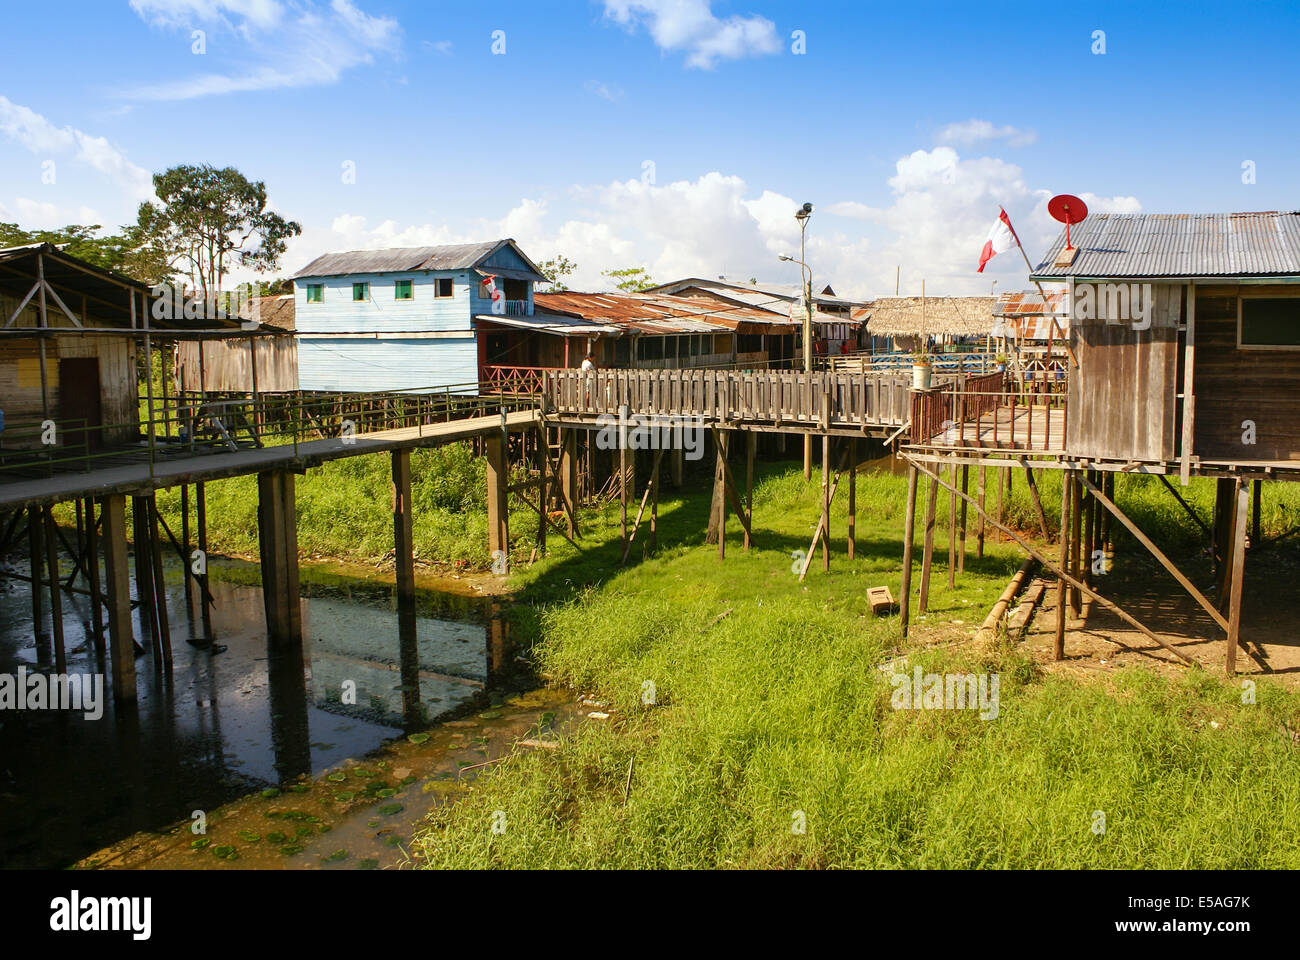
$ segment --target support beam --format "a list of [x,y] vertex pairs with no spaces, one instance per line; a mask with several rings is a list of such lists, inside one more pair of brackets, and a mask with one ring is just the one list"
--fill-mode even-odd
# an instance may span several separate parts
[[486,434],[484,440],[487,480],[488,546],[495,572],[508,573],[509,559],[508,500],[506,489],[508,484],[507,446],[508,440],[506,432]]
[[1196,290],[1194,281],[1190,281],[1186,286],[1186,328],[1184,350],[1184,374],[1182,394],[1182,424],[1180,448],[1180,486],[1188,486],[1190,479],[1190,472],[1194,434],[1195,408],[1194,383]]
[[918,480],[918,473],[914,465],[909,464],[908,473],[908,486],[905,520],[902,578],[900,588],[900,618],[903,639],[907,637],[909,620],[911,577],[913,558],[913,543],[915,531],[915,514]]
[[[1027,553],[1037,559],[1044,569],[1063,579],[1073,588],[1084,593],[1179,659],[1188,665],[1199,666],[1197,662],[1188,657],[1124,610],[1117,604],[1083,584],[1060,565],[1055,564],[1013,530],[991,519],[987,519],[1015,542]],[[937,473],[909,458],[910,462],[923,474],[931,479],[932,484],[946,486]]]
[[47,569],[52,631],[55,659],[55,671],[60,674],[66,674],[67,670],[64,634],[62,599],[59,589],[60,583],[58,561],[58,549],[57,528],[53,515],[53,507],[46,507],[42,509],[44,525]]
[[1050,536],[1047,525],[1045,514],[1033,472],[1026,458],[1020,458],[1026,477],[1028,487],[1040,526],[1040,533],[1045,543],[1050,541]]
[[149,562],[152,567],[152,580],[163,667],[170,673],[173,661],[165,580],[159,531],[159,519],[155,496],[146,497],[149,514],[148,532]]
[[570,538],[576,537],[577,531],[575,509],[578,487],[578,439],[577,430],[570,428],[560,428],[560,441],[559,490],[565,505],[568,534]]
[[821,528],[822,532],[821,548],[823,572],[828,572],[830,568],[829,526],[830,522],[830,438],[829,434],[823,434],[822,441]]
[[[415,589],[411,469],[411,453],[409,449],[398,449],[391,452],[391,479],[395,569],[395,587],[398,621],[399,651],[416,651],[417,638]],[[416,685],[414,704],[410,703],[410,691],[405,689],[408,685],[404,675],[404,712],[409,722],[414,719],[412,715],[418,706],[418,657],[415,661]],[[402,665],[404,674],[411,671],[405,656]]]
[[94,498],[86,497],[84,503],[84,517],[86,524],[86,559],[87,581],[90,594],[93,637],[96,652],[102,656],[105,651],[105,637],[102,605],[103,600],[100,582],[100,571],[98,555],[98,533]]
[[[1188,515],[1200,528],[1209,540],[1213,541],[1214,535],[1210,528],[1187,502],[1178,491],[1163,474],[1156,474],[1163,485],[1174,497]],[[1113,492],[1114,474],[1108,474],[1110,486]]]
[[950,590],[955,588],[956,582],[957,509],[957,499],[956,495],[958,468],[955,457],[950,466],[949,474],[952,487],[952,492],[949,498],[949,510],[947,531],[948,547],[948,562],[947,566],[948,586]]
[[940,482],[937,475],[923,470],[931,478],[928,492],[925,523],[923,552],[918,612],[923,614],[928,612],[929,584],[934,542],[934,532],[938,492]]
[[977,510],[977,558],[983,559],[985,543],[985,524],[983,514],[986,503],[986,483],[987,465],[980,464],[977,485],[978,489]]
[[[966,554],[967,526],[967,502],[963,499],[960,505],[959,534],[958,573],[964,573]],[[969,464],[961,466],[961,490],[964,495],[968,492],[969,484]]]
[[[1078,471],[1071,471],[1071,505],[1072,523],[1070,551],[1071,557],[1070,570],[1076,581],[1080,581],[1081,546],[1082,536],[1081,515],[1082,485]],[[1082,594],[1077,586],[1071,592],[1071,608],[1076,617],[1082,616]]]
[[110,495],[102,498],[100,508],[103,519],[103,545],[105,565],[105,591],[108,610],[108,626],[110,641],[111,672],[115,704],[133,704],[136,700],[135,646],[132,625],[129,570],[125,514],[125,495]]
[[1237,480],[1235,492],[1235,519],[1232,541],[1232,556],[1229,612],[1227,632],[1226,671],[1230,676],[1236,673],[1236,657],[1240,639],[1240,629],[1242,598],[1244,579],[1245,549],[1247,515],[1249,506],[1247,489],[1241,480]]
[[27,509],[27,527],[30,567],[31,601],[34,636],[39,642],[47,638],[44,628],[41,590],[42,584],[42,570],[45,555],[43,544],[43,522],[40,507],[30,505]]
[[[198,549],[202,560],[201,591],[201,619],[203,639],[210,643],[215,639],[211,619],[212,597],[210,591],[208,568],[208,551],[206,513],[206,491],[204,482],[197,482],[195,486],[195,499]],[[193,564],[193,557],[185,559],[187,564]]]
[[[1054,649],[1054,659],[1060,661],[1065,659],[1065,649],[1066,613],[1068,592],[1065,577],[1058,572],[1057,581],[1056,614]],[[1069,513],[1071,482],[1070,473],[1066,470],[1062,475],[1062,492],[1059,543],[1059,564],[1062,571],[1067,567],[1069,555]]]
[[[744,432],[746,444],[746,488],[744,506],[744,515],[746,519],[744,538],[744,549],[749,550],[752,545],[752,527],[753,517],[752,513],[754,468],[757,445],[757,435],[753,430],[748,430]],[[852,555],[852,520],[850,518],[850,558]],[[852,505],[853,501],[851,487],[850,498],[850,517],[852,518]],[[656,457],[655,473],[657,477],[658,463],[658,457]]]
[[258,474],[259,506],[259,540],[263,593],[269,645],[272,649],[291,649],[301,643],[301,619],[298,583],[298,564],[296,534],[296,517],[293,474],[288,471],[273,471]]

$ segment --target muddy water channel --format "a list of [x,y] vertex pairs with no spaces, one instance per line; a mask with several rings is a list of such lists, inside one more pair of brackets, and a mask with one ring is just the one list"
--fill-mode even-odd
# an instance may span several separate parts
[[[212,642],[187,609],[179,569],[167,573],[174,666],[169,679],[157,671],[151,654],[137,657],[138,708],[115,712],[108,667],[89,640],[86,598],[64,594],[67,673],[104,676],[103,717],[53,710],[0,710],[0,867],[196,867],[377,868],[400,864],[413,824],[522,741],[543,747],[553,729],[574,714],[570,698],[536,688],[526,661],[512,645],[504,602],[431,589],[419,590],[417,640],[412,649],[399,649],[393,586],[329,570],[303,567],[303,649],[269,658],[256,566],[212,560]],[[49,644],[35,639],[28,585],[6,578],[0,588],[0,674],[52,670]]]

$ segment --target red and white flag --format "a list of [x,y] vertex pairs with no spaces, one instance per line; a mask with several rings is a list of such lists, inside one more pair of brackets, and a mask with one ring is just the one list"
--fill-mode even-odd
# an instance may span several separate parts
[[978,272],[982,272],[987,262],[995,256],[1008,250],[1018,243],[1018,239],[1011,225],[1009,218],[1004,209],[1000,208],[1000,215],[991,228],[980,255]]

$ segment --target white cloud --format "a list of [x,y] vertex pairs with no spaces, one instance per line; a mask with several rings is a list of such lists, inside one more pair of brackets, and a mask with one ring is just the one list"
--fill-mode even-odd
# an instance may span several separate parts
[[349,69],[373,62],[374,54],[392,51],[401,29],[394,19],[366,14],[350,0],[332,0],[327,8],[311,0],[290,6],[279,0],[132,0],[132,8],[150,23],[163,28],[188,30],[193,27],[225,31],[234,36],[238,50],[228,50],[226,38],[208,37],[205,56],[220,62],[247,62],[248,67],[236,73],[203,73],[126,90],[123,95],[131,99],[170,101],[230,93],[333,84]]
[[710,0],[605,0],[605,17],[630,29],[645,25],[656,45],[666,52],[685,52],[687,66],[710,70],[719,60],[774,54],[779,51],[780,45],[773,22],[757,14],[746,16],[735,15],[722,19],[712,13]]
[[587,81],[584,85],[584,89],[588,92],[596,96],[611,102],[617,102],[623,95],[623,89],[595,81]]
[[[320,253],[337,250],[476,241],[511,236],[537,262],[562,254],[579,265],[568,285],[579,290],[610,289],[603,270],[642,265],[660,283],[686,276],[728,276],[794,283],[800,278],[797,266],[777,260],[781,254],[798,255],[800,236],[794,213],[800,203],[777,190],[753,188],[740,177],[716,171],[691,179],[656,186],[637,179],[572,187],[559,215],[554,200],[524,198],[499,217],[415,225],[386,220],[373,226],[362,216],[342,215],[320,230],[307,223],[302,237],[292,241],[285,260],[286,271],[295,270]],[[1045,212],[1051,190],[1030,185],[1020,167],[992,157],[963,158],[950,146],[904,155],[887,181],[889,202],[879,206],[852,199],[818,206],[807,232],[807,257],[819,289],[828,282],[842,295],[866,298],[894,294],[895,266],[901,266],[900,293],[915,296],[925,278],[927,293],[938,296],[986,294],[996,278],[1002,290],[1022,288],[1026,284],[1024,262],[1015,251],[996,258],[982,274],[975,273],[979,252],[1000,205],[1007,209],[1031,259],[1042,254],[1061,227]],[[1082,195],[1095,212],[1132,212],[1142,209],[1136,197]]]
[[70,154],[73,161],[88,165],[103,174],[121,189],[133,203],[152,198],[153,194],[151,173],[132,163],[103,137],[96,137],[70,126],[59,127],[29,108],[14,103],[0,94],[0,133],[44,159],[58,160]]
[[938,143],[968,146],[989,140],[1005,140],[1010,147],[1026,146],[1035,143],[1038,138],[1037,132],[1030,130],[1023,130],[1010,125],[998,127],[988,121],[973,118],[963,122],[949,124],[938,132],[936,139]]
[[432,41],[428,40],[422,40],[421,45],[424,50],[445,55],[451,55],[453,48],[453,43],[449,40]]

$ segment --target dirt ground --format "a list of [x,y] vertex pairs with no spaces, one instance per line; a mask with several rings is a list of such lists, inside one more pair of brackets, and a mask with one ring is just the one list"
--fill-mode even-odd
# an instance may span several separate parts
[[[1238,651],[1236,666],[1239,675],[1270,673],[1300,688],[1300,559],[1293,550],[1262,549],[1248,552],[1243,595],[1241,634],[1244,648]],[[1188,657],[1213,671],[1225,671],[1226,635],[1204,609],[1153,559],[1128,556],[1121,558],[1112,574],[1092,579],[1096,589]],[[1141,663],[1165,670],[1185,669],[1173,655],[1102,605],[1085,600],[1081,617],[1067,616],[1066,661],[1060,665],[1053,660],[1056,617],[1056,585],[1054,577],[1039,578],[1048,588],[1021,641],[1036,660],[1052,668],[1104,673]],[[1199,559],[1181,569],[1213,603],[1216,598],[1207,585],[1213,581],[1208,560]]]

